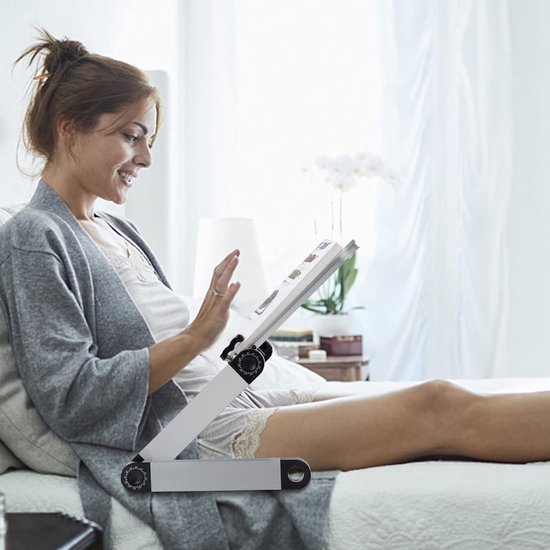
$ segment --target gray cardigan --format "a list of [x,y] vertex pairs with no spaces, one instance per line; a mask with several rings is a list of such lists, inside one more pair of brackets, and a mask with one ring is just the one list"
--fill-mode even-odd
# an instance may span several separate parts
[[[18,369],[31,399],[50,428],[70,443],[80,460],[78,476],[81,497],[87,517],[103,526],[108,536],[111,496],[116,499],[157,531],[166,549],[285,548],[318,548],[322,546],[324,526],[335,476],[333,472],[316,473],[304,490],[272,492],[127,494],[120,481],[120,471],[187,403],[185,396],[174,382],[169,382],[148,398],[149,346],[155,342],[144,320],[115,271],[80,225],[59,195],[42,180],[30,203],[0,229],[0,305],[6,318]],[[113,228],[131,239],[147,256],[164,284],[169,285],[154,256],[132,224],[118,217],[100,214]],[[197,446],[194,442],[177,458],[198,458]]]

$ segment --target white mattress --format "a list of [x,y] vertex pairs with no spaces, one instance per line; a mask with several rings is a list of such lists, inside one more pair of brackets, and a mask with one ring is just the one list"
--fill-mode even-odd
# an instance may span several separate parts
[[[328,549],[443,549],[550,548],[550,462],[516,465],[450,461],[428,461],[341,473],[337,479],[330,509],[326,540]],[[15,471],[0,476],[0,490],[6,494],[8,511],[63,511],[78,516],[83,514],[75,479],[43,475],[27,471]],[[161,548],[155,533],[117,504],[114,508],[113,544],[117,550],[129,550]],[[531,391],[550,388],[550,379],[460,381],[465,386],[482,391]],[[329,383],[334,390],[374,394],[404,386],[404,383],[359,383]]]

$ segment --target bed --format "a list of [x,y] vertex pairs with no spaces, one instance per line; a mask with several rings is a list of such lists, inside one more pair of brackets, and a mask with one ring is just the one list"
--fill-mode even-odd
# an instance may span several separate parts
[[[341,473],[337,478],[330,508],[326,537],[326,548],[405,549],[549,548],[550,541],[550,461],[518,465],[439,460],[417,462]],[[83,513],[75,479],[67,476],[47,475],[27,470],[13,470],[0,475],[0,491],[6,495],[7,511],[61,511],[81,517]],[[115,502],[113,516],[113,547],[120,550],[161,549],[156,533]],[[457,382],[466,387],[486,392],[550,390],[550,379],[500,379]],[[357,382],[327,382],[327,386],[339,391],[372,395],[403,387],[407,383]]]
[[[325,536],[325,548],[404,549],[549,548],[550,541],[550,462],[516,465],[458,461],[433,460],[340,473],[336,480]],[[18,377],[4,327],[0,327],[0,491],[6,495],[6,507],[9,512],[63,512],[79,517],[84,515],[74,476],[75,463],[69,447],[49,432],[31,403]],[[256,389],[294,387],[331,389],[340,393],[375,395],[411,385],[404,382],[327,382],[303,367],[277,356],[270,360],[270,367],[252,384]],[[118,550],[161,549],[156,533],[113,501],[112,546]],[[467,388],[484,392],[493,392],[550,390],[550,378],[517,379],[466,380],[454,381]],[[232,336],[238,325],[238,316],[234,315],[224,336]],[[17,209],[0,209],[0,225]],[[197,303],[190,300],[190,310],[196,309]],[[220,351],[214,348],[209,352],[215,355]]]

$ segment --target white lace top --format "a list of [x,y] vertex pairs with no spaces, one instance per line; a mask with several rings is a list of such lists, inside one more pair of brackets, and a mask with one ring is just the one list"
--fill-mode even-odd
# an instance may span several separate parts
[[164,285],[158,278],[152,265],[139,249],[130,241],[116,231],[100,217],[95,217],[94,221],[80,221],[81,225],[114,267],[137,307],[143,316],[156,342],[174,335],[183,329],[189,323],[189,311],[182,297]]

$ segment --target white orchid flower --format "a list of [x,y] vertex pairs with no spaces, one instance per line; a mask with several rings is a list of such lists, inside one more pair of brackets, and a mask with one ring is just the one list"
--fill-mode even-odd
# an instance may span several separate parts
[[404,180],[403,175],[398,171],[387,166],[380,157],[365,151],[361,151],[353,155],[342,155],[331,157],[323,154],[316,157],[310,165],[302,167],[302,172],[316,172],[324,174],[326,182],[332,187],[342,192],[346,192],[356,186],[361,180],[378,177],[382,178],[395,187],[400,186]]
[[314,167],[321,171],[323,170],[327,170],[329,167],[331,163],[331,159],[326,155],[319,155],[314,159],[313,163]]
[[404,184],[404,175],[399,171],[395,169],[391,168],[385,165],[381,175],[381,176],[396,189],[400,187]]

